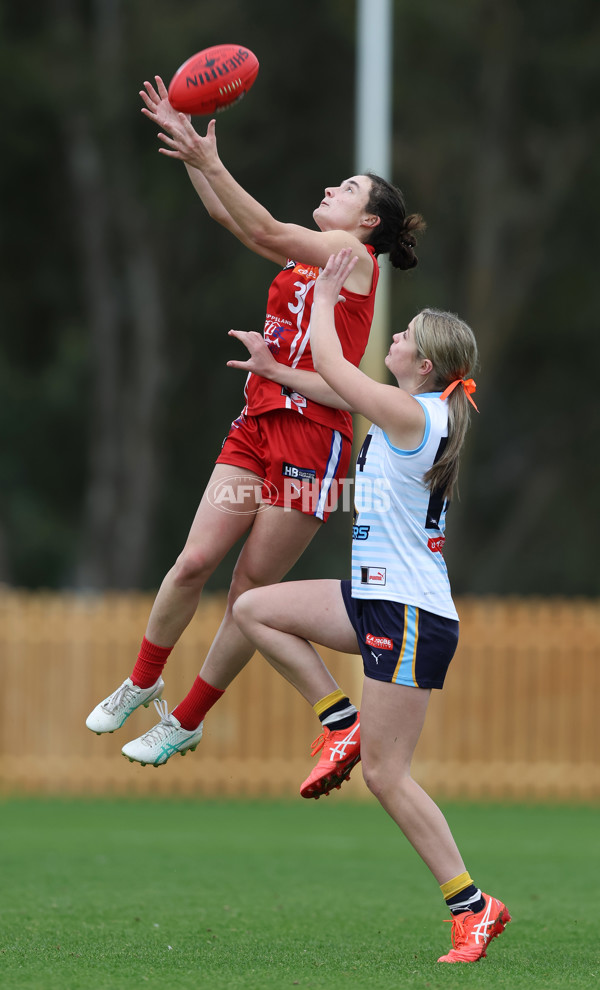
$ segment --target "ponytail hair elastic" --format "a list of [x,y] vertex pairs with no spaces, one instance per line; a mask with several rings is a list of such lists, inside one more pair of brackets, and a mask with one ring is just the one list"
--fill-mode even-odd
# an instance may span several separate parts
[[476,382],[471,378],[469,379],[456,379],[443,391],[440,397],[443,400],[447,399],[452,392],[458,385],[462,385],[463,389],[468,400],[478,413],[479,412],[478,408],[471,396],[476,390]]

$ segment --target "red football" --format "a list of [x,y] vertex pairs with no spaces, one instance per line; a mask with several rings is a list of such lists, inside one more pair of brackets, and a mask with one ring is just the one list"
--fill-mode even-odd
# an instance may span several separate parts
[[239,100],[252,86],[258,73],[259,63],[253,52],[241,46],[232,44],[226,44],[210,47],[197,53],[182,64],[173,77],[168,88],[169,101],[176,110],[186,113],[200,115],[211,114],[230,106]]

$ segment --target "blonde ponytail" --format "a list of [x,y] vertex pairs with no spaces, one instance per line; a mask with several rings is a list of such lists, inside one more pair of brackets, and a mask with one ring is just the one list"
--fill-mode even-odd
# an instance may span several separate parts
[[448,403],[448,440],[439,458],[424,476],[424,480],[431,491],[439,492],[448,500],[451,496],[458,477],[460,455],[470,421],[470,413],[472,402],[468,389],[464,387],[451,387],[455,382],[467,379],[477,365],[477,345],[471,328],[454,314],[426,308],[415,318],[414,329],[415,340],[420,357],[431,359],[433,366],[433,380],[430,387],[433,391],[449,389],[445,399]]

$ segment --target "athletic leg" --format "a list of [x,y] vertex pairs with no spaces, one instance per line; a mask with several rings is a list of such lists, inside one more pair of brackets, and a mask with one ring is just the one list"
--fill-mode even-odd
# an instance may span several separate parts
[[[195,613],[204,584],[222,558],[251,526],[259,506],[262,480],[251,471],[217,463],[198,509],[183,550],[162,583],[152,609],[138,660],[132,673],[117,690],[94,708],[86,721],[88,728],[97,733],[111,732],[120,727],[134,710],[143,704],[146,708],[151,701],[160,698],[164,684],[160,675],[170,652]],[[230,496],[225,511],[222,504],[214,504],[215,492],[226,482]]]
[[[275,493],[274,504],[255,513],[251,530],[234,569],[225,615],[199,675],[186,696],[171,713],[176,728],[186,731],[199,730],[204,716],[252,656],[254,649],[232,619],[232,607],[238,596],[247,590],[280,581],[304,550],[320,526],[320,520],[299,500],[297,509],[289,506],[290,499],[284,490],[280,490],[282,463],[293,448],[304,459],[299,463],[314,463],[314,477],[327,479],[327,485],[319,484],[319,491],[328,492],[335,477],[346,470],[350,445],[335,431],[326,430],[306,422],[297,416],[286,416],[266,417],[255,437],[265,457],[266,475]],[[318,512],[325,513],[327,507],[319,498]],[[131,756],[134,751],[129,745],[122,752]],[[157,635],[150,623],[147,636]],[[305,435],[312,428],[309,444]],[[133,744],[136,754],[139,748],[135,740]]]
[[234,568],[225,614],[199,674],[187,695],[174,709],[173,714],[186,729],[196,728],[226,688],[249,661],[255,649],[232,618],[232,608],[237,598],[247,589],[279,581],[297,560],[321,525],[314,517],[294,510],[287,511],[282,508],[273,506],[257,513],[251,531]]
[[278,507],[268,507],[255,514],[251,531],[241,552],[233,575],[226,613],[202,669],[185,698],[170,713],[166,707],[161,711],[161,722],[148,732],[126,744],[121,752],[132,761],[160,765],[176,753],[194,749],[202,734],[202,723],[206,714],[221,696],[225,688],[246,664],[254,652],[254,647],[241,632],[232,618],[231,611],[234,600],[248,585],[278,581],[296,561],[320,525],[319,521],[295,510],[287,511]]
[[362,750],[363,774],[366,784],[400,828],[434,875],[440,885],[466,870],[464,864],[443,814],[434,802],[411,777],[410,772],[412,757],[422,729],[430,695],[429,690],[365,678],[361,705],[362,723]]
[[[510,919],[510,914],[502,902],[476,889],[472,882],[448,825],[440,809],[413,779],[410,774],[412,756],[423,725],[430,694],[428,690],[366,678],[362,698],[362,748],[363,774],[367,785],[400,828],[436,878],[453,914],[452,949],[437,961],[446,963],[474,962],[486,955],[486,949],[492,939],[501,934]],[[462,897],[470,896],[470,903],[460,903],[460,897],[452,896],[453,889],[462,890]]]
[[350,623],[340,591],[340,581],[289,581],[285,584],[249,591],[238,599],[233,608],[233,618],[250,642],[281,675],[312,705],[338,687],[319,655],[308,640],[347,653],[358,653],[356,634]]
[[312,706],[321,698],[334,691],[338,686],[309,640],[343,652],[358,653],[358,648],[355,633],[348,618],[341,595],[339,580],[315,580],[294,582],[252,590],[241,596],[233,606],[233,618],[254,648],[258,649],[268,662],[298,690]]
[[247,592],[238,599],[233,608],[234,619],[266,658],[311,704],[322,725],[322,732],[313,743],[311,755],[321,754],[319,760],[299,789],[302,797],[316,799],[341,786],[360,759],[360,715],[350,700],[338,686],[309,640],[348,653],[359,653],[357,637],[346,612],[339,581],[322,580],[297,582]]
[[[238,597],[248,590],[279,582],[298,559],[331,509],[329,499],[338,480],[345,476],[350,458],[350,443],[340,434],[286,410],[275,410],[261,418],[259,434],[264,457],[266,481],[269,486],[272,505],[255,515],[251,532],[241,552],[233,573],[225,615],[194,686],[174,713],[189,727],[199,723],[219,695],[238,674],[252,656],[254,649],[232,619],[232,608]],[[288,461],[305,466],[306,479],[299,478],[290,488],[284,468],[290,468]],[[237,441],[237,435],[229,440],[234,445]]]
[[[224,556],[252,526],[259,514],[261,479],[250,471],[223,464],[216,464],[198,509],[182,552],[163,580],[151,611],[146,630],[146,638],[154,644],[173,647],[195,614],[204,585]],[[214,494],[220,483],[231,485],[231,497],[225,502],[214,504]]]
[[287,510],[278,506],[272,506],[256,514],[252,529],[241,551],[235,566],[229,591],[225,615],[201,669],[200,675],[216,686],[224,688],[234,679],[254,653],[255,647],[243,634],[232,617],[233,605],[240,595],[249,590],[279,583],[297,561],[323,524],[313,516],[304,514],[294,509]]

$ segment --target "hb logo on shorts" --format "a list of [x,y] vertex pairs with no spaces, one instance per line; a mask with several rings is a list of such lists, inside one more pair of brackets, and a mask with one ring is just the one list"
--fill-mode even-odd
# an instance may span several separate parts
[[284,477],[302,480],[303,481],[314,481],[316,478],[316,471],[313,469],[297,466],[287,462],[283,462],[281,472]]

